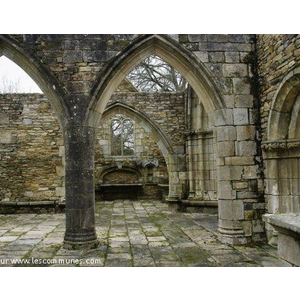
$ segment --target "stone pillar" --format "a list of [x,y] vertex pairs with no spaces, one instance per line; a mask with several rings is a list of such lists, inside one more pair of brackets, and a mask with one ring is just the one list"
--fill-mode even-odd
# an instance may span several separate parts
[[194,166],[195,162],[193,160],[194,157],[193,154],[192,135],[191,137],[192,134],[190,133],[187,138],[188,157],[188,166],[189,172],[188,170],[189,186],[189,194],[188,198],[190,199],[194,199],[195,195],[195,179]]
[[179,197],[178,190],[180,190],[179,183],[180,185],[179,174],[177,170],[178,158],[176,155],[172,154],[168,154],[166,161],[168,169],[169,179],[169,193],[166,199],[166,200],[170,206],[174,205],[176,208],[176,206],[179,202]]
[[95,231],[95,201],[94,178],[94,129],[90,127],[76,126],[78,125],[70,123],[66,127],[65,137],[66,173],[65,181],[66,185],[66,231],[64,239],[64,247],[70,249],[93,248],[97,246],[97,239]]
[[233,244],[244,244],[248,242],[241,222],[244,220],[244,204],[242,199],[238,199],[236,190],[233,185],[244,180],[243,179],[244,161],[243,157],[236,157],[235,143],[237,138],[236,126],[233,126],[232,115],[232,111],[227,110],[225,116],[227,118],[226,123],[221,122],[217,123],[216,131],[217,135],[217,167],[218,189],[219,230],[219,240],[226,243]]
[[218,195],[219,217],[219,239],[223,242],[231,244],[244,244],[252,242],[261,241],[264,234],[264,230],[261,217],[264,211],[264,200],[262,196],[262,182],[259,162],[262,158],[258,152],[256,137],[255,118],[253,118],[254,110],[242,108],[234,108],[232,113],[233,115],[230,119],[230,109],[226,110],[227,123],[223,123],[217,125],[217,147]]

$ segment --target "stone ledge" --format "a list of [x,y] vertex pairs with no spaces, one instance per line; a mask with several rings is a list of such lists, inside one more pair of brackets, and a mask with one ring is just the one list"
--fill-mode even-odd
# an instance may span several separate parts
[[213,215],[218,213],[218,201],[210,200],[209,200],[190,199],[186,200],[181,200],[180,206],[179,210],[185,212],[190,212],[188,213],[195,212],[199,212]]
[[212,200],[207,200],[209,201],[203,200],[182,200],[182,203],[187,205],[196,206],[203,206],[214,207],[218,207],[218,201]]
[[15,202],[6,202],[0,201],[0,214],[10,214],[43,213],[60,213],[64,212],[65,208],[65,202],[53,201],[27,201],[21,202],[23,201]]
[[267,222],[272,225],[275,226],[289,230],[300,234],[300,214],[291,213],[289,214],[277,214],[279,215],[271,214],[267,214],[263,216],[263,221]]
[[300,214],[292,213],[288,214],[284,214],[272,215],[268,214],[263,216],[263,221],[267,222],[273,226],[278,232],[278,254],[284,259],[296,266],[300,266]]

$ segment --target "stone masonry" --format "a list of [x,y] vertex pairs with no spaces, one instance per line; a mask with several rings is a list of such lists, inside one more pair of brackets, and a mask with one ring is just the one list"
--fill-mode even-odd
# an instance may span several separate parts
[[[65,247],[96,247],[97,241],[95,230],[95,201],[94,176],[95,132],[107,114],[106,110],[110,99],[118,102],[119,108],[140,121],[145,121],[151,127],[168,167],[169,183],[169,193],[165,200],[171,205],[204,205],[209,201],[218,203],[218,237],[220,241],[231,244],[243,244],[265,240],[265,230],[262,216],[267,210],[271,213],[297,212],[299,208],[298,187],[299,132],[298,128],[299,90],[299,35],[210,35],[183,34],[171,36],[163,35],[0,35],[0,52],[24,68],[39,85],[54,109],[63,134],[65,149],[65,176],[66,222]],[[127,103],[139,107],[139,111],[134,111],[122,104],[114,93],[127,74],[146,57],[153,54],[157,55],[177,69],[189,82],[190,90],[171,108],[159,106],[156,112],[151,114],[142,95],[132,92],[126,95]],[[271,225],[267,225],[268,238],[275,232]],[[177,119],[171,114],[178,109],[182,116]],[[3,142],[11,138],[5,133],[0,135]],[[173,124],[162,121],[169,116]],[[180,168],[183,160],[186,169]]]
[[257,39],[258,61],[258,67],[261,91],[261,104],[260,108],[263,156],[265,180],[265,199],[266,211],[270,214],[265,217],[267,237],[269,242],[278,246],[280,255],[299,266],[300,262],[299,253],[300,249],[299,228],[300,196],[299,192],[300,178],[299,174],[300,158],[299,112],[300,70],[300,36],[296,34],[288,35],[259,35]]
[[43,95],[37,94],[7,94],[5,95],[0,95],[1,119],[0,124],[0,158],[1,162],[0,167],[0,197],[1,201],[18,201],[49,200],[60,200],[64,199],[64,154],[62,134],[54,112],[49,102]]

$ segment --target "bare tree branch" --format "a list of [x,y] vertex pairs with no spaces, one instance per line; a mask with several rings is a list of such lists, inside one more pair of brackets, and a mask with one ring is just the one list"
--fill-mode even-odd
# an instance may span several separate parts
[[6,75],[3,75],[0,79],[0,94],[13,93],[20,93],[21,91],[20,78],[13,80],[9,80]]
[[136,67],[127,77],[127,78],[139,91],[144,92],[181,92],[185,90],[187,86],[187,83],[183,76],[176,70],[159,57],[152,55],[147,58]]

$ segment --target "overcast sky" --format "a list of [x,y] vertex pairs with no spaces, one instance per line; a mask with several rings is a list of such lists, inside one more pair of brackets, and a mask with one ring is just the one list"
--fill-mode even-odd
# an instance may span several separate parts
[[42,93],[40,89],[37,85],[26,72],[13,62],[4,56],[0,56],[0,91],[2,87],[3,89],[3,78],[5,78],[6,82],[11,82],[9,81],[16,82],[19,80],[20,87],[20,91],[18,88],[18,92],[23,93]]

